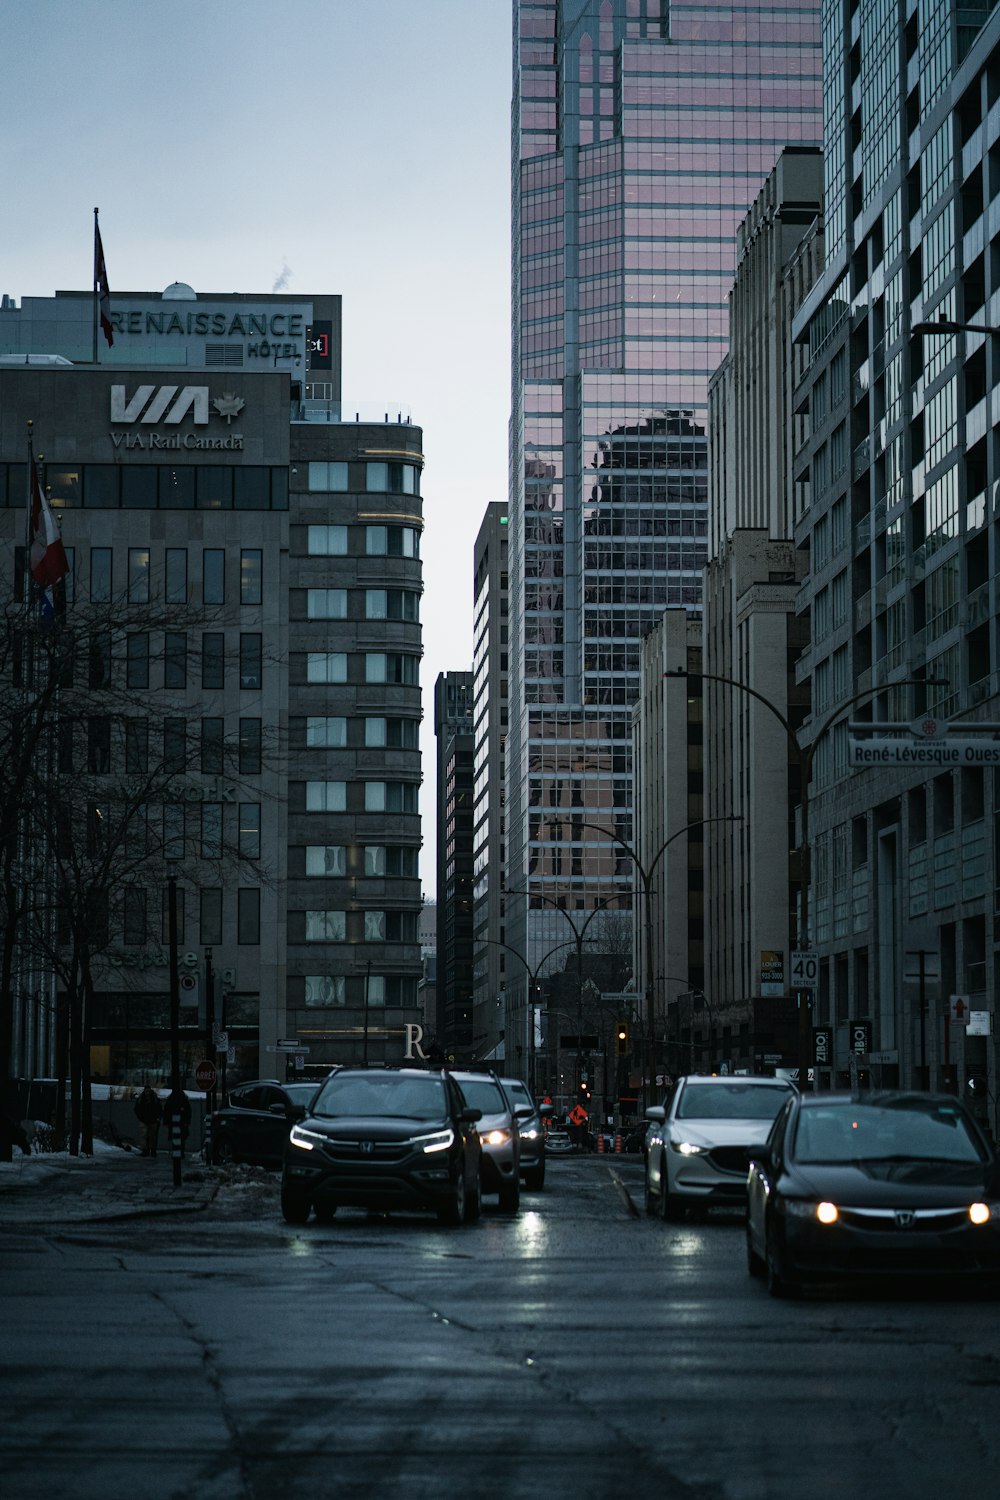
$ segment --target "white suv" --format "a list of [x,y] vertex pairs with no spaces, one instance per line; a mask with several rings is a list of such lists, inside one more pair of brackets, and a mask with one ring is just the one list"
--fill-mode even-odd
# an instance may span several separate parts
[[795,1090],[784,1080],[750,1076],[709,1076],[689,1075],[678,1079],[663,1105],[646,1109],[646,1116],[652,1123],[647,1139],[645,1190],[646,1209],[669,1221],[683,1216],[686,1207],[716,1204],[740,1205],[746,1203],[749,1150],[765,1142],[780,1108]]

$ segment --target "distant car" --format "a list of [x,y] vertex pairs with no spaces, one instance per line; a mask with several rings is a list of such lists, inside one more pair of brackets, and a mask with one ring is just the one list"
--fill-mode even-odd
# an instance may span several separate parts
[[897,1091],[794,1095],[780,1112],[766,1142],[752,1154],[748,1190],[747,1255],[749,1273],[766,1277],[772,1295],[792,1295],[806,1279],[830,1279],[844,1275],[937,1276],[953,1282],[966,1277],[1000,1278],[1000,1168],[992,1148],[964,1106],[954,1096]]
[[500,1081],[504,1091],[514,1108],[520,1134],[520,1171],[525,1187],[531,1190],[540,1190],[544,1187],[545,1169],[544,1142],[545,1138],[544,1121],[552,1106],[538,1106],[525,1081],[503,1077]]
[[576,1152],[578,1147],[566,1130],[550,1129],[546,1135],[544,1148],[546,1153],[554,1155],[570,1154]]
[[305,1113],[305,1109],[317,1090],[318,1083],[280,1083],[276,1080],[258,1080],[243,1084],[229,1092],[225,1105],[210,1116],[210,1129],[206,1125],[206,1156],[210,1155],[213,1163],[243,1162],[268,1166],[280,1166],[291,1125]]
[[480,1111],[479,1132],[482,1148],[482,1191],[488,1194],[497,1193],[501,1210],[515,1214],[519,1208],[520,1186],[520,1141],[518,1124],[513,1106],[494,1072],[451,1071],[451,1076],[458,1084],[468,1104]]
[[794,1091],[791,1083],[773,1078],[687,1075],[676,1080],[664,1106],[654,1106],[645,1111],[654,1128],[646,1134],[645,1195],[647,1213],[657,1212],[666,1220],[681,1218],[688,1207],[745,1203],[750,1149],[765,1143],[773,1121]]
[[467,1103],[458,1085],[446,1071],[375,1067],[336,1069],[319,1088],[303,1119],[292,1127],[286,1147],[281,1189],[281,1211],[287,1223],[304,1224],[313,1210],[321,1223],[330,1220],[342,1205],[378,1210],[431,1210],[442,1222],[456,1225],[479,1217],[481,1200],[481,1147],[477,1124],[481,1112]]

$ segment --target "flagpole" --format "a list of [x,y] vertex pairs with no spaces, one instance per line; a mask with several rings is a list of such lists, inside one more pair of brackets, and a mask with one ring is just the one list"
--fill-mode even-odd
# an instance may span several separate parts
[[94,243],[93,266],[93,321],[92,335],[93,343],[93,361],[96,366],[98,362],[99,295],[98,280],[98,238],[99,234],[98,221],[98,207],[94,207]]
[[27,419],[27,444],[28,450],[26,496],[25,537],[23,587],[23,595],[26,617],[30,614],[31,586],[32,581],[31,568],[31,551],[33,540],[32,520],[34,465],[33,442],[33,420]]

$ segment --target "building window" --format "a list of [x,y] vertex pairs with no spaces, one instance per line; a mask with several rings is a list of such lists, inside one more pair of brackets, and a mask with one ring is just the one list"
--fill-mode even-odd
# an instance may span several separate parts
[[369,492],[419,494],[419,469],[414,465],[401,462],[384,462],[379,461],[366,463],[366,487]]
[[365,812],[392,812],[413,813],[417,811],[418,803],[418,786],[410,783],[390,783],[371,781],[365,783]]
[[258,775],[261,771],[262,751],[262,720],[258,718],[241,718],[239,722],[239,770],[241,774]]
[[163,723],[163,752],[164,770],[171,773],[182,772],[187,768],[187,734],[186,719],[177,717],[167,717]]
[[147,772],[148,762],[149,729],[147,721],[138,719],[128,719],[125,724],[125,769],[127,774],[141,775]]
[[364,846],[364,875],[370,877],[389,877],[416,878],[418,869],[418,849],[414,847],[398,846]]
[[238,893],[238,931],[237,940],[240,945],[258,945],[260,941],[260,888],[239,888]]
[[313,461],[308,463],[308,488],[310,492],[346,492],[348,488],[348,466],[346,462],[338,461]]
[[112,652],[110,635],[102,630],[91,634],[89,641],[88,684],[91,688],[105,688],[111,685]]
[[341,846],[307,846],[305,853],[305,872],[308,877],[330,877],[346,875],[346,849]]
[[224,634],[220,632],[207,632],[202,635],[202,660],[201,673],[203,690],[218,690],[224,687]]
[[90,556],[90,594],[91,602],[108,602],[112,599],[113,579],[113,552],[111,548],[92,548]]
[[366,550],[368,555],[387,556],[398,556],[417,559],[419,555],[419,532],[412,527],[396,526],[367,526],[366,531]]
[[307,781],[305,785],[305,806],[307,812],[346,811],[346,781]]
[[335,619],[342,620],[347,618],[347,591],[343,589],[308,589],[306,593],[307,599],[307,619]]
[[124,943],[129,946],[141,945],[147,941],[148,932],[147,923],[147,894],[145,890],[133,887],[125,889],[124,898]]
[[239,808],[239,852],[242,857],[253,860],[260,859],[261,843],[261,804],[240,803]]
[[347,743],[347,719],[343,717],[317,717],[307,717],[305,741],[308,747],[344,748]]
[[396,911],[370,911],[365,912],[365,929],[364,942],[412,942],[416,940],[416,913]]
[[347,556],[348,529],[346,525],[309,525],[307,529],[307,551],[309,556]]
[[346,982],[344,976],[315,975],[305,975],[304,980],[304,1002],[307,1007],[343,1007],[346,1002]]
[[419,596],[414,590],[392,589],[366,589],[366,619],[418,622],[419,616]]
[[163,804],[163,859],[168,860],[182,860],[185,856],[185,804]]
[[149,634],[128,635],[126,645],[126,684],[129,689],[149,689]]
[[164,651],[164,689],[185,689],[187,685],[187,637],[185,632],[166,632]]
[[203,601],[205,605],[220,605],[225,603],[225,551],[221,549],[204,549],[203,554]]
[[111,768],[111,718],[101,716],[88,718],[88,771],[97,774],[108,774]]
[[346,912],[337,910],[306,910],[305,915],[305,942],[344,942],[346,938]]
[[347,683],[347,653],[323,652],[321,653],[307,653],[307,683]]
[[408,653],[365,653],[365,680],[369,683],[383,683],[395,685],[417,685],[419,678],[419,659],[416,655]]
[[202,802],[201,807],[201,858],[212,860],[221,858],[223,838],[223,807],[221,803]]
[[262,685],[262,636],[256,633],[240,635],[240,689],[259,691]]
[[245,549],[241,551],[240,576],[240,605],[260,605],[262,601],[262,551],[258,549]]
[[365,743],[367,747],[380,747],[410,749],[417,749],[419,741],[419,724],[417,720],[404,718],[385,718],[372,716],[365,719]]
[[200,941],[202,945],[211,946],[221,945],[223,938],[223,892],[221,888],[203,888],[200,893]]
[[188,558],[186,549],[178,548],[167,548],[165,554],[165,599],[168,604],[185,604],[187,600],[187,572]]
[[224,763],[224,719],[220,717],[202,718],[201,725],[201,743],[200,758],[202,775],[223,775]]
[[128,602],[135,604],[149,603],[150,553],[148,548],[128,548]]

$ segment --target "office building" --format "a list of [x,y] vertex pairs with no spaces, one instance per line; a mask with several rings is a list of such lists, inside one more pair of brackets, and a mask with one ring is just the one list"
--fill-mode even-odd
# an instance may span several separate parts
[[433,1036],[443,1051],[468,1063],[472,1046],[472,864],[472,784],[473,672],[455,671],[438,675],[434,692],[434,727],[436,746],[436,820],[437,988]]

